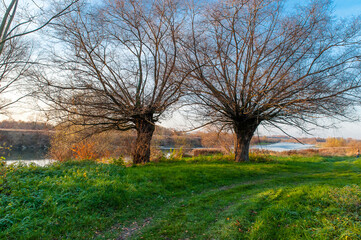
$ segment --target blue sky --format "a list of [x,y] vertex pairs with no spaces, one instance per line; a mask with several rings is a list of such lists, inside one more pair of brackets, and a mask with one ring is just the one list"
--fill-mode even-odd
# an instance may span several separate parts
[[[346,123],[338,123],[338,128],[326,129],[316,128],[311,132],[314,136],[321,137],[350,137],[358,139],[361,139],[361,119],[360,122]],[[361,0],[334,0],[334,9],[336,17],[345,17],[356,16],[361,14]],[[35,108],[25,104],[20,108],[15,107],[10,110],[12,113],[12,117],[17,120],[35,120],[41,117],[41,113],[34,110]],[[187,124],[183,117],[179,113],[175,113],[172,119],[167,120],[162,123],[163,126],[175,128],[185,128]],[[259,130],[259,135],[267,135],[282,134],[281,132],[276,130],[272,131],[266,130],[261,127]],[[286,128],[288,133],[298,137],[302,136],[306,136],[313,137],[304,134],[299,130],[291,128]],[[296,3],[302,2],[305,0],[290,0]],[[359,111],[360,118],[361,116],[361,108]],[[2,117],[2,119],[6,119],[8,117]]]
[[361,14],[361,0],[334,0],[335,12],[336,15],[341,17],[345,17],[355,15]]

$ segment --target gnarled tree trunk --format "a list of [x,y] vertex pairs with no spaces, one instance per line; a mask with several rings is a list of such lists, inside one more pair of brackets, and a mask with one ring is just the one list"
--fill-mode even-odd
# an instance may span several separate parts
[[246,119],[248,120],[240,121],[235,121],[234,124],[234,130],[236,135],[235,144],[235,161],[238,162],[249,162],[249,149],[251,140],[260,122],[256,119]]
[[142,163],[146,163],[150,161],[150,149],[152,137],[155,129],[155,125],[153,121],[152,122],[152,117],[147,117],[145,118],[139,118],[134,121],[135,123],[135,127],[137,131],[137,137],[134,149],[133,150],[133,163],[136,164]]

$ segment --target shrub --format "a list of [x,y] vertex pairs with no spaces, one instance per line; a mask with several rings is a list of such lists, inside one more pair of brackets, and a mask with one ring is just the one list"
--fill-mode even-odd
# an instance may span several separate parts
[[327,138],[325,144],[324,142],[323,146],[328,147],[342,147],[346,146],[346,140],[342,138]]
[[183,147],[182,147],[178,149],[174,149],[170,151],[169,159],[175,160],[179,160],[182,159],[183,155]]
[[202,146],[207,148],[209,149],[218,148],[218,147],[222,149],[222,153],[226,153],[229,154],[231,153],[234,146],[234,134],[227,132],[220,132],[216,129],[211,128],[207,130],[209,131],[207,132],[202,132],[198,133],[201,139]]
[[58,126],[51,140],[51,146],[48,154],[49,158],[61,161],[67,161],[73,159],[81,160],[88,159],[102,159],[117,158],[120,156],[125,156],[129,155],[132,148],[131,146],[133,142],[130,134],[114,131],[100,133],[89,137],[85,137],[92,134],[85,132],[79,127],[71,126],[73,127],[68,127]]
[[6,165],[5,158],[6,157],[0,157],[0,167],[4,167]]
[[95,160],[98,156],[98,155],[95,151],[94,146],[95,146],[94,142],[84,141],[73,145],[71,150],[73,151],[73,155],[75,159],[80,160]]
[[272,161],[271,157],[269,156],[271,155],[258,153],[251,152],[249,155],[249,158],[251,162],[268,162]]
[[122,156],[118,157],[120,158],[112,158],[110,162],[112,164],[119,166],[125,166],[125,162]]
[[158,148],[151,146],[151,150],[150,150],[151,152],[150,161],[154,162],[158,162],[165,159],[164,153]]

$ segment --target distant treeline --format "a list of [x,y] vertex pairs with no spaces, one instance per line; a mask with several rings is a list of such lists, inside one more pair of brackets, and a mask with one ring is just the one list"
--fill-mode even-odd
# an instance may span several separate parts
[[12,148],[13,149],[27,149],[31,148],[36,149],[47,149],[50,145],[50,134],[47,132],[38,132],[30,131],[32,132],[20,131],[0,131],[0,144],[3,146],[7,146]]
[[5,120],[0,122],[0,129],[18,129],[37,130],[51,130],[54,128],[51,124],[42,122],[31,122],[19,121]]
[[45,150],[50,147],[51,131],[54,127],[48,123],[38,122],[11,121],[8,120],[0,122],[0,143],[2,147],[9,147],[14,150],[39,149]]

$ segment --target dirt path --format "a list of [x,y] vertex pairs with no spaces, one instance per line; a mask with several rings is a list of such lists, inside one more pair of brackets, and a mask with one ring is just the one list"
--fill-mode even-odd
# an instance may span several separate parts
[[[131,239],[134,235],[140,231],[145,227],[150,224],[153,218],[149,217],[144,220],[142,224],[137,223],[139,222],[134,222],[130,225],[125,227],[122,227],[121,230],[120,234],[117,240],[124,240]],[[190,199],[196,196],[204,195],[209,194],[214,194],[220,192],[225,191],[245,185],[253,185],[261,183],[271,179],[259,179],[261,180],[247,181],[238,183],[234,183],[230,185],[227,185],[212,189],[201,192],[199,194],[191,196],[188,198]],[[168,204],[164,209],[161,210],[161,212],[168,212],[170,207]],[[182,203],[181,202],[185,199],[180,199],[182,200],[178,200],[175,204],[181,205]]]

